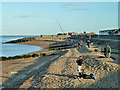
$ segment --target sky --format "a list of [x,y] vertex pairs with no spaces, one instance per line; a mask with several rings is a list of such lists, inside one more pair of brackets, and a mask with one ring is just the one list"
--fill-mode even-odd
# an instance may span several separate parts
[[47,35],[51,34],[53,35],[62,32],[58,24],[59,23],[65,33],[70,32],[76,32],[80,33],[85,31],[88,33],[92,32],[99,33],[99,30],[107,29],[118,28],[118,2],[3,2],[2,5],[2,35]]

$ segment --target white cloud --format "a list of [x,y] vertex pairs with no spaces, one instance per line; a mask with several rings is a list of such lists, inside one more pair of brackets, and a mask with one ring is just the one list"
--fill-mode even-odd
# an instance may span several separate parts
[[23,18],[27,18],[36,17],[34,18],[38,17],[42,17],[38,15],[19,15],[14,17]]
[[63,4],[63,8],[67,8],[72,7],[75,5],[72,3],[66,3],[68,4]]
[[79,10],[77,11],[84,10],[88,10],[90,9],[80,8],[76,8],[73,10]]

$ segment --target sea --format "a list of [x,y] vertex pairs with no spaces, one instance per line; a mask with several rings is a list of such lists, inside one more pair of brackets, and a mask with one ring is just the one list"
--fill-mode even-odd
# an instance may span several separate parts
[[37,51],[44,49],[41,47],[29,45],[17,44],[7,44],[9,43],[6,44],[5,42],[13,40],[21,39],[27,37],[35,37],[33,36],[28,35],[30,36],[25,35],[27,36],[0,36],[0,41],[1,45],[0,46],[1,46],[0,51],[1,49],[0,53],[1,51],[0,56],[1,57],[10,57],[11,56],[12,57],[13,56],[26,54]]

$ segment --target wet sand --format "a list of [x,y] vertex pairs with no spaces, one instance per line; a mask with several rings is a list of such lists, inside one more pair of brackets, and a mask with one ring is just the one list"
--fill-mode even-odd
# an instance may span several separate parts
[[[40,57],[31,58],[33,57],[29,58],[19,59],[10,60],[0,61],[2,64],[2,75],[0,77],[2,77],[2,84],[4,82],[10,77],[14,74],[18,72],[16,71],[18,71],[23,68],[33,64],[35,61],[36,63],[36,60]],[[50,52],[54,52],[55,51],[50,51],[47,49],[46,48],[51,44],[56,42],[47,41],[41,40],[39,41],[34,41],[28,42],[18,43],[20,44],[33,45],[42,47],[45,48],[39,51],[30,53],[31,54],[36,53],[41,54],[39,53],[48,52],[46,53]]]

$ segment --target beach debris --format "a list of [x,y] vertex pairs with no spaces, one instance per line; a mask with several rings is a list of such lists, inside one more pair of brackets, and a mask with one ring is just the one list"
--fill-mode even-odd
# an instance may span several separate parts
[[16,74],[18,72],[9,72],[12,74]]
[[116,60],[116,58],[111,56],[109,57],[112,58],[114,60]]
[[98,52],[98,49],[94,49],[95,52]]

